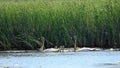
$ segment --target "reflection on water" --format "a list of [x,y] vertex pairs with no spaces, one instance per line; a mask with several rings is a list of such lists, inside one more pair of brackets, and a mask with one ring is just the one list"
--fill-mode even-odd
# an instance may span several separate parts
[[13,68],[120,68],[120,64],[117,63],[120,61],[120,51],[98,51],[96,52],[74,52],[58,53],[42,53],[36,52],[32,53],[28,52],[30,53],[0,53],[0,68],[8,68],[6,67]]
[[117,63],[101,63],[97,64],[97,66],[99,68],[104,68],[102,67],[107,68],[120,68],[120,65]]

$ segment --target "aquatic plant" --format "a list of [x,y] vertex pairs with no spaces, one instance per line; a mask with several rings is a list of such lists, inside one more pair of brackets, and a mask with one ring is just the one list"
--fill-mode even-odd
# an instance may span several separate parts
[[0,49],[6,50],[7,49],[35,49],[40,48],[42,44],[40,39],[43,37],[45,38],[45,47],[51,47],[64,45],[66,47],[72,47],[74,46],[74,42],[73,37],[76,36],[77,38],[77,46],[82,47],[84,46],[89,47],[100,47],[105,48],[116,47],[120,47],[120,1],[118,0],[63,0],[34,0],[30,1],[26,0],[19,1],[21,0],[4,0],[6,1],[0,0]]

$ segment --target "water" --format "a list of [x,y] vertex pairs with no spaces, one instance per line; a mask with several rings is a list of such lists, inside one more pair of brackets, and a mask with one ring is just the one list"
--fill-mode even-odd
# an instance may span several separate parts
[[40,52],[36,53],[0,53],[0,68],[8,68],[6,67],[13,68],[120,68],[120,64],[117,62],[120,62],[120,51],[99,51],[93,52],[95,51],[91,52],[92,51],[88,52],[74,52],[58,53],[38,53]]

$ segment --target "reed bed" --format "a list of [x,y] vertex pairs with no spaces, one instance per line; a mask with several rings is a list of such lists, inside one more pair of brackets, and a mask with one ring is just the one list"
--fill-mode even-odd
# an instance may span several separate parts
[[11,49],[36,49],[40,47],[41,47],[41,37],[45,37],[45,46],[46,48],[64,45],[66,47],[73,47],[74,43],[74,41],[73,37],[76,36],[77,38],[77,46],[80,47],[99,47],[103,48],[120,47],[120,0],[37,0],[31,1],[25,0],[19,1],[21,0],[4,0],[6,1],[0,0],[0,49],[6,50]]

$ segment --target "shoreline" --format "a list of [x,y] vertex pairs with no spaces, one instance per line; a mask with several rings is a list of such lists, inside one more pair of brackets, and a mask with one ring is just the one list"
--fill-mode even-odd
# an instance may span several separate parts
[[[62,52],[75,52],[74,49],[75,48],[65,48],[61,50],[60,48],[49,48],[42,51],[38,50],[10,50],[0,51],[0,53],[33,53],[31,52],[35,53],[39,52],[40,53],[44,53],[57,52],[55,53],[59,52],[57,53]],[[111,48],[107,49],[99,48],[92,48],[84,47],[82,48],[77,48],[76,52],[81,52],[94,51],[120,51],[120,48]]]

